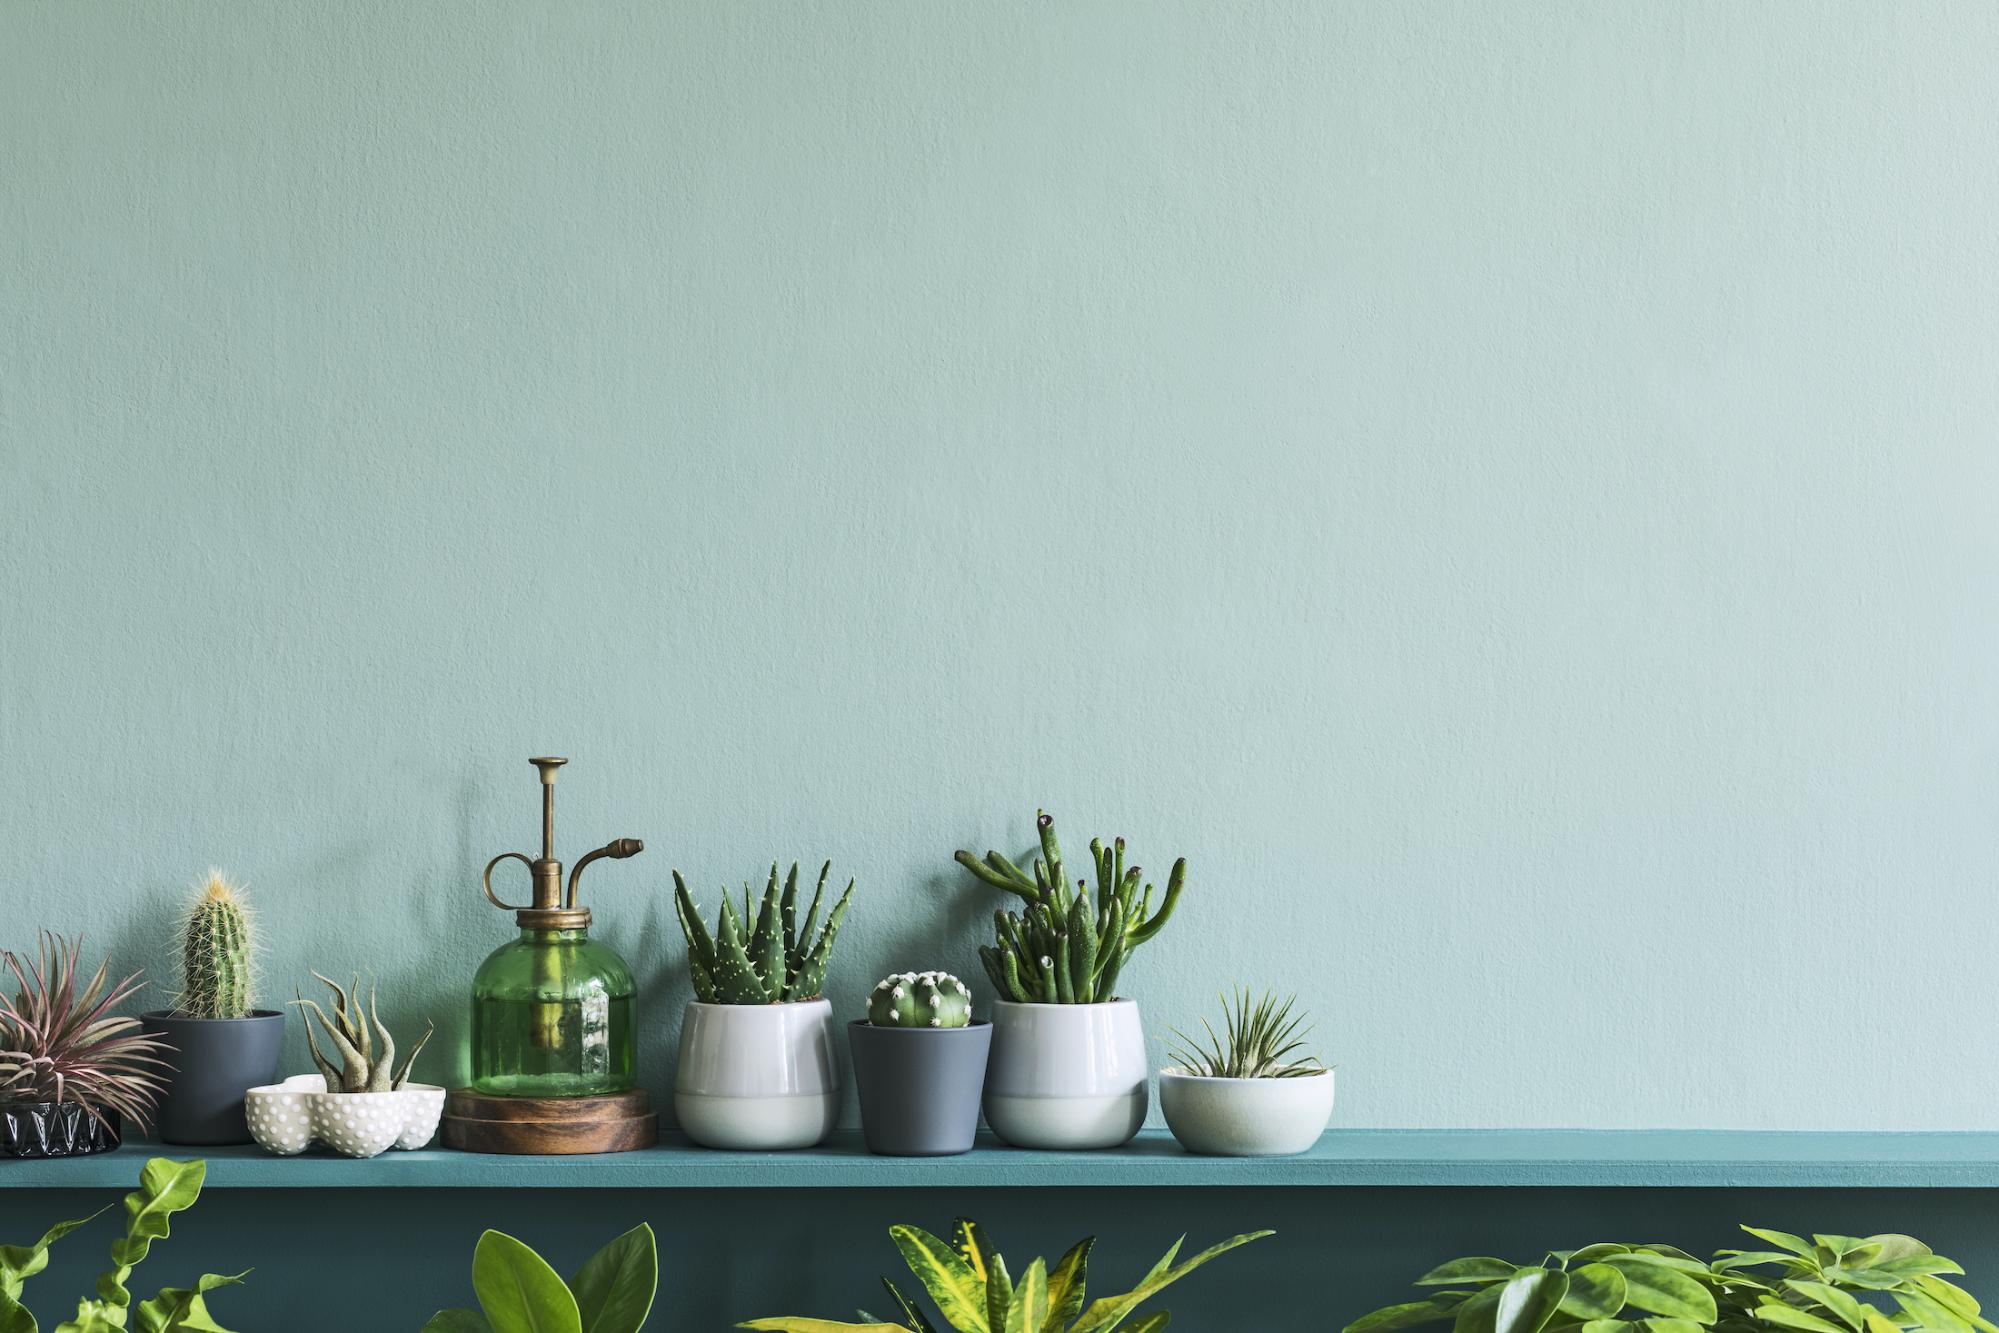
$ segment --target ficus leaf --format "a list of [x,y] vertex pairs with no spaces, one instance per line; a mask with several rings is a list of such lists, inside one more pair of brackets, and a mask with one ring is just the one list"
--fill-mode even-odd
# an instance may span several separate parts
[[1755,1313],[1762,1320],[1783,1328],[1800,1330],[1804,1333],[1842,1333],[1840,1325],[1823,1317],[1775,1300],[1769,1300],[1758,1306]]
[[1672,1318],[1684,1318],[1707,1324],[1716,1321],[1717,1309],[1713,1295],[1704,1285],[1656,1257],[1636,1254],[1607,1256],[1602,1262],[1613,1266],[1625,1277],[1627,1285],[1626,1302],[1649,1313]]
[[1540,1333],[1558,1310],[1571,1285],[1569,1275],[1563,1271],[1536,1267],[1522,1270],[1500,1288],[1500,1296],[1494,1312],[1494,1333]]
[[1626,1303],[1626,1280],[1618,1269],[1606,1263],[1592,1262],[1571,1270],[1569,1289],[1561,1304],[1562,1312],[1580,1321],[1607,1319],[1616,1316]]
[[1462,1283],[1503,1282],[1511,1279],[1518,1269],[1518,1265],[1490,1256],[1472,1256],[1452,1260],[1430,1270],[1413,1283],[1417,1286],[1441,1286]]
[[1449,1318],[1452,1310],[1432,1301],[1419,1301],[1388,1306],[1365,1315],[1345,1326],[1340,1333],[1384,1333]]

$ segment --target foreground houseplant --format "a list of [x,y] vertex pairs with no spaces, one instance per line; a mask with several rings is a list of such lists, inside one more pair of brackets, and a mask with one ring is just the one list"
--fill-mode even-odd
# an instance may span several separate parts
[[690,973],[696,994],[684,1014],[675,1080],[675,1109],[681,1126],[696,1143],[713,1148],[763,1150],[803,1148],[822,1142],[834,1129],[840,1096],[831,1007],[821,994],[827,965],[854,890],[853,880],[818,925],[830,864],[824,864],[803,922],[798,921],[798,864],[781,883],[774,862],[759,906],[745,884],[740,915],[725,889],[716,930],[710,935],[679,871],[673,871],[676,910],[688,947]]
[[1175,1030],[1174,1064],[1160,1074],[1161,1104],[1170,1129],[1188,1151],[1217,1155],[1248,1156],[1294,1154],[1310,1148],[1327,1127],[1334,1101],[1334,1072],[1303,1053],[1307,1018],[1293,1014],[1295,997],[1280,1001],[1269,993],[1254,1001],[1246,987],[1223,999],[1223,1029],[1219,1035],[1204,1017],[1200,1040]]
[[[358,977],[348,989],[314,971],[312,975],[331,991],[332,1016],[315,1001],[300,998],[292,1003],[310,1014],[306,1024],[308,1052],[320,1072],[249,1090],[243,1101],[250,1131],[260,1146],[280,1155],[298,1154],[317,1139],[347,1157],[375,1157],[392,1146],[407,1149],[421,1148],[434,1135],[443,1109],[445,1089],[407,1081],[415,1060],[435,1032],[431,1024],[398,1063],[395,1039],[380,1017],[372,990],[364,1010]],[[322,1051],[311,1024],[316,1017],[338,1062]]]
[[1788,1232],[1743,1226],[1768,1249],[1720,1251],[1706,1264],[1672,1245],[1604,1243],[1548,1253],[1539,1263],[1519,1265],[1486,1255],[1455,1259],[1418,1278],[1415,1285],[1445,1288],[1427,1299],[1385,1307],[1348,1324],[1342,1333],[1378,1333],[1448,1320],[1456,1333],[1627,1333],[1761,1333],[1993,1333],[1975,1298],[1942,1276],[1964,1271],[1914,1237],[1893,1233],[1861,1237],[1817,1233],[1807,1240]]
[[112,1011],[143,987],[136,972],[112,985],[105,961],[87,982],[79,983],[80,944],[44,932],[32,961],[12,952],[0,953],[0,963],[17,988],[11,1000],[0,994],[0,1157],[57,1157],[110,1151],[121,1143],[123,1119],[145,1128],[169,1067],[164,1044],[140,1031],[139,1019],[113,1016]]
[[1172,915],[1184,886],[1186,861],[1176,861],[1158,908],[1140,867],[1125,865],[1125,839],[1090,841],[1096,885],[1084,878],[1071,887],[1051,815],[1037,814],[1041,855],[1029,875],[996,850],[981,859],[966,850],[954,859],[984,882],[1024,899],[1024,910],[995,912],[996,943],[979,952],[996,992],[992,1053],[984,1099],[986,1118],[996,1134],[1015,1146],[1054,1149],[1106,1148],[1127,1142],[1142,1125],[1147,1106],[1144,1040],[1137,1004],[1118,997],[1115,987],[1134,949],[1155,937]]
[[[152,1242],[170,1236],[170,1216],[195,1204],[205,1178],[206,1163],[153,1158],[142,1167],[139,1188],[124,1198],[125,1236],[111,1245],[112,1266],[97,1278],[92,1294],[76,1302],[76,1316],[57,1325],[51,1333],[109,1333],[130,1328],[150,1333],[228,1333],[206,1309],[205,1294],[220,1287],[239,1283],[243,1275],[202,1275],[193,1288],[165,1288],[135,1306],[127,1284],[135,1267],[147,1257]],[[8,1333],[38,1333],[38,1323],[20,1301],[25,1281],[45,1269],[50,1245],[92,1221],[106,1209],[89,1217],[56,1223],[27,1246],[0,1246],[0,1329]]]
[[[1080,1240],[1051,1267],[1039,1256],[1015,1276],[976,1223],[962,1217],[954,1223],[955,1245],[908,1224],[890,1227],[890,1234],[908,1266],[935,1303],[946,1326],[965,1333],[1110,1333],[1143,1302],[1216,1256],[1273,1233],[1267,1230],[1236,1235],[1176,1264],[1180,1242],[1176,1242],[1132,1290],[1085,1304],[1086,1268],[1095,1237]],[[930,1333],[936,1328],[913,1300],[885,1276],[881,1282],[906,1322],[883,1321],[862,1310],[859,1324],[788,1316],[760,1318],[739,1324],[740,1328],[786,1333]],[[1158,1333],[1170,1320],[1168,1312],[1153,1312],[1127,1326],[1128,1333]]]
[[172,1009],[142,1014],[144,1029],[173,1049],[173,1068],[158,1108],[158,1136],[165,1143],[196,1145],[236,1144],[250,1142],[243,1106],[247,1090],[276,1081],[284,1024],[283,1011],[256,1008],[254,991],[255,925],[243,896],[219,871],[212,871],[186,912],[179,935],[183,985]]
[[896,973],[880,981],[870,994],[867,1018],[850,1022],[848,1031],[866,1143],[872,1152],[890,1155],[946,1155],[967,1152],[974,1142],[992,1032],[991,1023],[973,1019],[971,990],[957,977],[938,971]]
[[422,1333],[636,1333],[648,1317],[658,1287],[657,1242],[649,1225],[641,1224],[608,1242],[566,1282],[539,1254],[518,1239],[494,1230],[485,1230],[475,1247],[470,1275],[481,1309],[456,1308],[440,1311],[423,1325]]

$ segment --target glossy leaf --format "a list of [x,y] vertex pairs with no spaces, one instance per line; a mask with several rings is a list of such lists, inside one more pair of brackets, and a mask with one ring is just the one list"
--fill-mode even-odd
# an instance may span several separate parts
[[[124,1285],[134,1267],[146,1258],[152,1242],[170,1236],[170,1216],[194,1205],[206,1176],[206,1163],[198,1159],[184,1162],[154,1157],[142,1168],[139,1189],[125,1196],[126,1235],[109,1247],[116,1268],[99,1276],[96,1292],[104,1304],[123,1310],[131,1305],[131,1295]],[[79,1307],[79,1322],[91,1313]],[[114,1322],[114,1327],[123,1327],[123,1319]]]
[[1764,1251],[1726,1251],[1710,1265],[1717,1269],[1732,1269],[1764,1264],[1796,1264],[1800,1262],[1793,1254]]
[[1849,1293],[1824,1283],[1800,1279],[1787,1279],[1785,1286],[1831,1312],[1854,1333],[1860,1333],[1864,1326],[1864,1308],[1858,1300]]
[[26,1279],[44,1271],[48,1261],[47,1250],[57,1241],[108,1211],[108,1206],[87,1217],[59,1222],[50,1227],[37,1241],[27,1246],[0,1245],[0,1298],[18,1298]]
[[1713,1296],[1706,1286],[1655,1257],[1635,1254],[1608,1256],[1602,1261],[1616,1268],[1627,1280],[1627,1303],[1649,1313],[1667,1317],[1690,1319],[1705,1324],[1715,1322],[1718,1309]]
[[1464,1283],[1499,1282],[1510,1280],[1517,1271],[1519,1266],[1504,1260],[1489,1256],[1473,1256],[1452,1260],[1435,1268],[1414,1281],[1415,1286],[1440,1286]]
[[885,1288],[900,1309],[910,1329],[917,1333],[936,1333],[927,1318],[915,1302],[899,1289],[892,1280],[884,1276],[881,1280]]
[[233,1275],[203,1274],[192,1289],[165,1288],[148,1300],[140,1302],[134,1312],[134,1329],[139,1333],[174,1333],[179,1330],[211,1326],[202,1298],[206,1293],[223,1286],[240,1284],[247,1271]]
[[988,1257],[996,1252],[978,1223],[970,1218],[961,1217],[953,1220],[953,1236],[956,1249],[977,1278],[982,1282],[988,1279]]
[[1004,1333],[1040,1333],[1049,1313],[1047,1272],[1044,1260],[1036,1257],[1015,1287],[1005,1315]]
[[1890,1293],[1893,1300],[1922,1327],[1942,1333],[1970,1333],[1971,1326],[1967,1320],[1945,1305],[1920,1290],[1906,1291],[1899,1290]]
[[1927,1255],[1933,1252],[1929,1246],[1917,1238],[1900,1233],[1881,1233],[1866,1238],[1868,1242],[1882,1247],[1875,1263],[1916,1255]]
[[658,1282],[657,1248],[653,1231],[643,1223],[611,1240],[586,1262],[568,1283],[577,1305],[583,1333],[638,1333],[652,1308]]
[[1801,1330],[1805,1333],[1842,1333],[1841,1326],[1833,1321],[1779,1301],[1770,1300],[1757,1307],[1755,1313],[1763,1321],[1783,1328]]
[[1095,1237],[1088,1237],[1072,1246],[1059,1260],[1048,1277],[1048,1312],[1041,1333],[1062,1333],[1080,1314],[1085,1301],[1088,1259]]
[[1569,1289],[1561,1304],[1561,1311],[1579,1321],[1606,1319],[1616,1316],[1626,1303],[1626,1280],[1618,1269],[1606,1263],[1592,1262],[1571,1270]]
[[1610,1255],[1629,1253],[1633,1247],[1618,1243],[1599,1242],[1590,1244],[1572,1252],[1569,1258],[1569,1263],[1579,1265],[1598,1261]]
[[1437,1321],[1451,1317],[1451,1310],[1430,1301],[1419,1301],[1388,1306],[1365,1315],[1345,1326],[1340,1333],[1383,1333]]
[[911,1333],[905,1326],[886,1323],[852,1323],[804,1317],[768,1317],[738,1323],[735,1327],[742,1329],[764,1330],[768,1333]]
[[485,1315],[495,1333],[581,1333],[581,1317],[576,1298],[558,1274],[533,1249],[514,1237],[492,1230],[485,1231],[475,1247],[472,1269],[473,1285]]
[[1163,1270],[1155,1269],[1139,1286],[1124,1294],[1100,1299],[1090,1304],[1070,1333],[1106,1333],[1145,1300],[1215,1258],[1235,1248],[1273,1234],[1269,1229],[1232,1236],[1207,1248],[1191,1258]]
[[1129,1326],[1128,1333],[1157,1333],[1167,1327],[1171,1317],[1169,1312],[1161,1311],[1142,1317]]
[[422,1328],[421,1333],[491,1333],[491,1326],[482,1314],[472,1310],[460,1308],[439,1311],[430,1318]]
[[1929,1254],[1925,1255],[1909,1255],[1897,1258],[1878,1261],[1870,1266],[1872,1271],[1892,1273],[1901,1276],[1932,1275],[1946,1274],[1961,1275],[1965,1271],[1958,1263],[1942,1256]]
[[1695,1321],[1675,1318],[1650,1317],[1638,1322],[1642,1333],[1706,1333],[1705,1326]]
[[1486,1286],[1457,1307],[1453,1325],[1453,1333],[1495,1333],[1496,1310],[1504,1284]]
[[957,1251],[934,1235],[918,1227],[900,1224],[890,1227],[890,1235],[910,1269],[927,1290],[947,1323],[961,1333],[989,1333],[984,1285]]
[[1580,1325],[1579,1333],[1635,1333],[1639,1328],[1639,1323],[1617,1319],[1590,1320]]
[[1494,1311],[1494,1333],[1540,1333],[1557,1312],[1570,1287],[1570,1276],[1562,1271],[1536,1267],[1522,1270],[1500,1288],[1500,1296]]
[[1813,1257],[1813,1246],[1800,1237],[1786,1232],[1743,1225],[1741,1230],[1783,1250],[1789,1251],[1793,1255],[1808,1258]]

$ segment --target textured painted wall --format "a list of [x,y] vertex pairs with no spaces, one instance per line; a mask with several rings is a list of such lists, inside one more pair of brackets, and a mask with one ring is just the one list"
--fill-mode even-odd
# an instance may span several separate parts
[[212,863],[258,894],[277,987],[306,967],[373,969],[404,1020],[430,1012],[458,1039],[470,972],[511,927],[477,897],[479,865],[536,834],[532,752],[568,753],[559,820],[565,854],[629,833],[651,849],[596,872],[589,896],[645,981],[647,1082],[664,1089],[686,981],[665,887],[670,864],[710,891],[779,857],[830,858],[864,882],[830,981],[845,1010],[884,969],[946,963],[968,972],[993,899],[950,865],[954,847],[1026,849],[1037,802],[1073,837],[1122,830],[1146,864],[1193,863],[1180,919],[1126,974],[1159,1036],[1235,979],[1299,990],[1341,1075],[1348,1124],[1994,1126],[1999,609],[1999,276],[1999,12],[1986,5],[793,4],[348,3],[315,5],[24,3],[0,8],[0,534],[5,937],[62,926],[158,971],[175,900]]

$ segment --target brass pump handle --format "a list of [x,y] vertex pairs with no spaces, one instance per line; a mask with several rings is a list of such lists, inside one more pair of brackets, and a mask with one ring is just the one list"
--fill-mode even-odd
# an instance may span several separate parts
[[509,905],[500,900],[492,889],[490,880],[493,869],[501,862],[510,858],[519,860],[533,872],[534,864],[526,855],[516,852],[498,854],[486,865],[483,878],[485,895],[492,904],[506,911],[515,912],[525,910],[527,905]]
[[637,854],[645,848],[642,840],[631,838],[620,838],[583,856],[570,871],[565,907],[575,909],[578,878],[585,867],[600,857],[623,859]]

